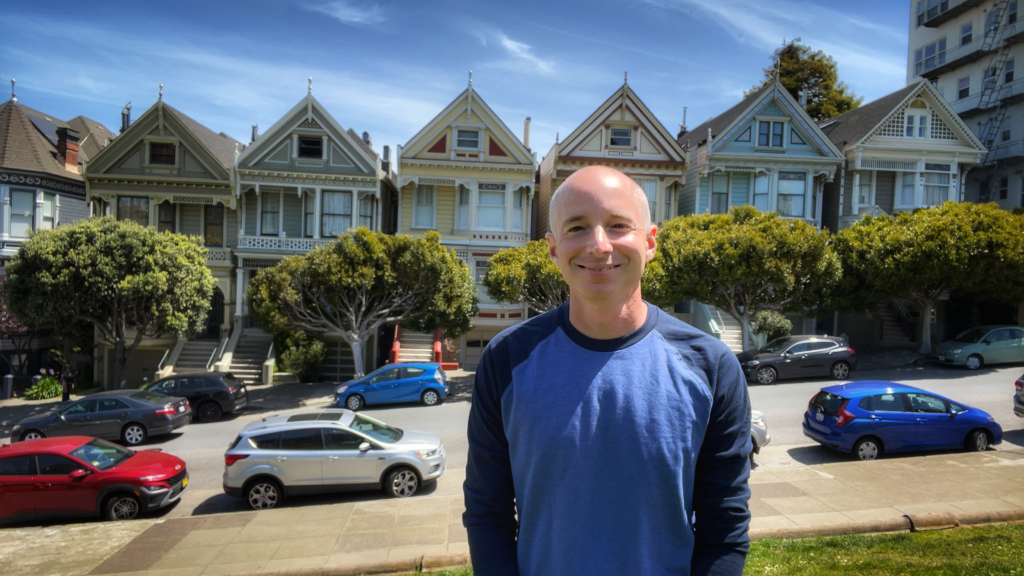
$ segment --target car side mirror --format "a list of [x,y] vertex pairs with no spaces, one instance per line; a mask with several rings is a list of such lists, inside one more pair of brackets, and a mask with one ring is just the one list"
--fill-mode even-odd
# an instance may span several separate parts
[[370,443],[366,442],[361,442],[358,447],[359,451],[364,452],[368,451],[372,448],[371,447]]
[[82,469],[77,469],[69,473],[69,479],[73,480],[77,480],[89,475],[89,471]]

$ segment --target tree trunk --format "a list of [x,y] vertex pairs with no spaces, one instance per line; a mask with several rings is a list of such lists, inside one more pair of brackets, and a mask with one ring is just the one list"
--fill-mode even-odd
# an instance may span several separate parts
[[929,300],[918,303],[921,313],[919,320],[920,324],[920,328],[919,332],[921,340],[918,352],[920,354],[926,355],[930,354],[932,350],[931,337],[931,313],[935,305],[935,300]]
[[126,369],[128,360],[126,346],[123,338],[119,338],[115,344],[114,353],[114,380],[113,385],[114,389],[123,389],[127,387],[126,374]]
[[354,378],[358,379],[365,375],[365,366],[363,356],[363,342],[361,338],[348,341],[352,351],[355,370]]
[[750,337],[749,314],[745,312],[741,315],[740,321],[741,327],[743,351],[748,351],[750,348]]

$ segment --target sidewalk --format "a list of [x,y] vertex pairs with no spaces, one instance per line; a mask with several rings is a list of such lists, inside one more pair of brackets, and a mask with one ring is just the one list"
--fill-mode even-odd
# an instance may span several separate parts
[[[461,524],[463,469],[452,469],[425,495],[403,500],[352,494],[330,499],[337,503],[321,505],[323,498],[305,497],[271,511],[199,515],[175,519],[173,510],[167,517],[114,524],[89,521],[68,526],[11,528],[0,531],[0,560],[5,576],[82,576],[87,575],[182,576],[258,573],[328,567],[362,567],[413,560],[425,556],[467,553],[466,534]],[[801,527],[836,527],[844,523],[894,519],[907,514],[990,512],[1024,510],[1024,448],[1007,442],[1000,449],[983,453],[952,452],[887,458],[872,462],[854,461],[816,446],[767,447],[757,456],[751,478],[752,536],[769,534],[774,530]]]

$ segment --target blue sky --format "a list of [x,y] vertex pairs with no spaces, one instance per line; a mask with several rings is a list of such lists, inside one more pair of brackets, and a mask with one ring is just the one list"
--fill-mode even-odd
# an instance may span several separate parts
[[159,83],[163,83],[165,101],[216,131],[248,143],[251,123],[265,131],[305,95],[308,77],[313,77],[314,94],[343,127],[372,133],[374,148],[405,143],[466,87],[468,70],[473,70],[474,88],[521,138],[524,117],[532,116],[531,146],[542,158],[558,134],[567,135],[621,85],[626,70],[630,85],[674,135],[686,105],[690,128],[730,107],[760,78],[774,48],[792,37],[835,56],[842,80],[867,102],[905,86],[909,4],[895,0],[868,0],[841,4],[830,0],[656,0],[509,2],[472,1],[254,0],[231,2],[218,0],[58,2],[5,2],[0,18],[0,80],[6,101],[11,77],[16,78],[19,102],[66,120],[82,113],[117,131],[121,106],[131,100],[136,118],[156,101]]

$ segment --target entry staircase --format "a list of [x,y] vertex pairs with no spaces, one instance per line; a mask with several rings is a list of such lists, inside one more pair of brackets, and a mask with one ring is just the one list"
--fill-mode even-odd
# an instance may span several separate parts
[[212,340],[189,340],[180,353],[173,367],[174,373],[208,372],[207,366],[214,351],[218,349],[220,342]]
[[708,305],[712,317],[721,332],[720,339],[734,352],[743,352],[742,333],[742,327],[740,323],[728,314],[711,305]]
[[882,320],[882,334],[880,345],[886,347],[914,347],[916,345],[903,327],[897,314],[893,311],[888,303],[878,305],[877,313]]
[[240,336],[234,351],[229,370],[235,377],[241,380],[248,386],[262,381],[262,367],[268,356],[273,342],[273,336],[257,328],[245,328]]
[[400,344],[398,358],[398,362],[432,362],[434,357],[434,334],[417,332],[401,329],[399,340]]

